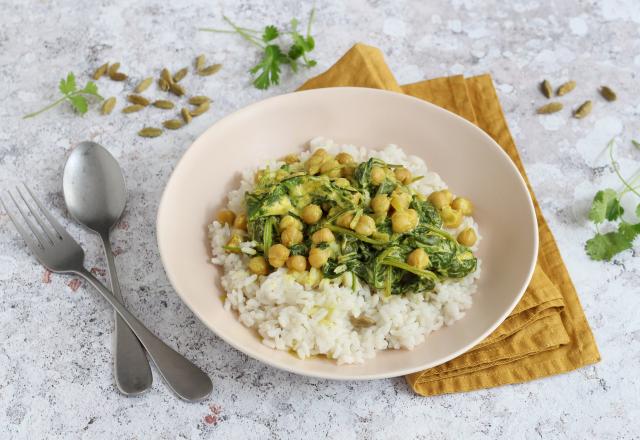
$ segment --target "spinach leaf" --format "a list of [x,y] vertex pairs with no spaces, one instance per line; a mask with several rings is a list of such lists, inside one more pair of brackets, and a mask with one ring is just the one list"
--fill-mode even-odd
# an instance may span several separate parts
[[418,214],[421,223],[432,226],[438,228],[442,228],[442,220],[440,215],[434,205],[428,201],[423,201],[414,196],[411,202],[411,206]]

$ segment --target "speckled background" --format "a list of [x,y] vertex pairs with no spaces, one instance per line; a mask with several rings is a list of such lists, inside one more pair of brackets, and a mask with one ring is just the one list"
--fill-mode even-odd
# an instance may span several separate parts
[[[608,264],[589,261],[582,244],[594,232],[584,217],[593,193],[604,185],[618,185],[602,151],[610,137],[620,136],[620,166],[628,175],[638,167],[640,154],[628,141],[639,133],[640,5],[636,0],[558,1],[317,1],[316,36],[318,67],[295,77],[285,74],[281,85],[265,92],[251,88],[246,71],[257,58],[254,49],[236,37],[196,32],[198,26],[220,26],[223,12],[246,25],[282,24],[294,16],[305,17],[311,4],[298,1],[155,2],[151,1],[0,1],[0,170],[3,189],[26,179],[87,249],[87,267],[105,267],[97,239],[67,219],[61,194],[61,172],[67,153],[80,141],[90,138],[108,147],[124,168],[130,193],[126,213],[113,238],[124,295],[131,309],[155,332],[206,370],[213,378],[215,389],[208,401],[192,405],[177,400],[157,377],[151,392],[136,398],[124,398],[114,388],[111,365],[112,312],[103,300],[82,284],[75,292],[71,277],[53,275],[47,284],[43,269],[29,254],[4,213],[0,213],[0,438],[217,438],[221,439],[306,438],[372,439],[393,438],[638,438],[640,434],[640,322],[637,311],[640,306],[640,244]],[[296,376],[269,368],[237,352],[208,331],[179,300],[166,279],[155,243],[154,223],[159,197],[175,163],[194,139],[219,118],[254,101],[295,89],[304,79],[326,69],[354,43],[361,41],[380,47],[401,83],[452,74],[492,73],[512,131],[543,210],[558,241],[601,349],[603,362],[575,372],[525,384],[462,394],[423,398],[412,394],[402,378],[365,382],[332,382]],[[184,129],[153,140],[142,140],[134,134],[145,123],[158,123],[165,114],[155,110],[128,117],[118,112],[102,118],[93,107],[85,117],[78,117],[65,105],[26,122],[19,117],[55,98],[58,79],[72,69],[83,83],[98,64],[118,60],[134,80],[123,84],[100,80],[98,85],[105,96],[121,95],[143,76],[157,73],[161,67],[181,68],[202,52],[225,66],[217,76],[206,79],[190,76],[185,79],[186,88],[214,97],[213,109]],[[563,99],[567,109],[556,115],[540,117],[533,110],[546,101],[536,89],[542,77],[556,83],[572,78],[578,81],[577,89]],[[593,114],[586,120],[570,119],[570,109],[586,99],[594,100]],[[607,104],[595,91],[604,82],[619,93],[619,101]]]

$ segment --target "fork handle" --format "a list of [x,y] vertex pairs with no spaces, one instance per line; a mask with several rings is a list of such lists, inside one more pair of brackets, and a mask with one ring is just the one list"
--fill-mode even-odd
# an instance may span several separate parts
[[129,326],[147,351],[149,356],[168,385],[179,397],[187,401],[199,401],[208,396],[212,390],[212,383],[209,377],[198,367],[171,348],[152,333],[131,313],[127,310],[99,280],[85,268],[76,273],[86,280],[97,289]]

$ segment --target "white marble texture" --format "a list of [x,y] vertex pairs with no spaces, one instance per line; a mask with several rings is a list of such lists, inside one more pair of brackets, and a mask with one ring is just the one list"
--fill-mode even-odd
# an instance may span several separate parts
[[[111,365],[112,312],[86,285],[72,292],[68,277],[52,275],[50,283],[43,283],[43,269],[29,254],[4,213],[0,213],[0,438],[167,438],[271,439],[288,438],[378,439],[439,438],[491,439],[500,438],[638,438],[640,434],[640,319],[640,243],[610,263],[591,262],[584,254],[583,243],[593,232],[584,215],[595,189],[617,183],[601,152],[611,136],[621,136],[620,165],[628,174],[640,165],[640,153],[628,141],[639,134],[640,5],[637,0],[561,1],[434,0],[430,1],[317,1],[316,34],[318,67],[295,77],[285,74],[281,85],[263,93],[249,86],[247,70],[255,59],[255,50],[237,38],[196,32],[198,26],[221,25],[222,11],[244,24],[257,26],[305,15],[311,3],[299,1],[164,2],[99,0],[23,1],[0,0],[0,173],[3,188],[26,179],[57,214],[64,215],[60,176],[66,155],[77,142],[90,138],[108,147],[124,168],[130,193],[126,215],[114,237],[124,294],[130,306],[150,328],[205,369],[213,378],[215,391],[205,403],[188,404],[175,399],[157,377],[151,392],[136,398],[124,398],[114,388]],[[177,298],[163,272],[155,242],[154,222],[160,194],[176,161],[199,134],[222,116],[262,98],[291,91],[307,77],[322,72],[358,40],[380,47],[401,83],[445,75],[491,73],[536,194],[560,246],[604,358],[601,363],[571,373],[523,384],[461,394],[424,398],[413,395],[402,378],[365,382],[333,382],[296,376],[269,368],[236,351],[209,332]],[[26,122],[19,117],[53,98],[59,78],[71,69],[84,81],[96,66],[108,60],[122,62],[122,69],[137,80],[166,66],[180,69],[202,51],[225,66],[219,75],[205,80],[189,76],[184,84],[214,98],[213,109],[186,128],[154,140],[143,140],[134,135],[141,125],[138,116],[99,116],[94,109],[81,119],[65,106]],[[562,100],[571,108],[588,98],[595,100],[593,114],[583,121],[569,118],[569,108],[558,115],[539,117],[533,110],[546,101],[536,89],[542,77],[557,83],[570,78],[578,80],[578,88]],[[70,222],[69,230],[86,246],[88,267],[105,267],[97,239]],[[612,85],[620,96],[616,103],[605,103],[595,91],[602,82]],[[124,85],[103,80],[98,83],[105,95],[121,95]],[[157,122],[159,112],[146,112],[142,119]]]

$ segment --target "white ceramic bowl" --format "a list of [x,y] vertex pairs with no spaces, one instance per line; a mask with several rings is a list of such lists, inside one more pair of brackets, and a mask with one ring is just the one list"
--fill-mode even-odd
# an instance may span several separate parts
[[[199,319],[226,342],[250,356],[275,367],[300,374],[333,379],[368,379],[398,376],[441,364],[467,351],[491,333],[508,315],[520,299],[531,278],[537,256],[538,242],[537,224],[531,199],[521,176],[509,158],[491,138],[471,123],[445,110],[418,99],[396,93],[364,88],[326,88],[282,95],[253,104],[217,122],[201,135],[186,152],[176,167],[163,193],[157,219],[157,238],[162,261],[169,279],[178,294]],[[334,361],[320,358],[301,360],[287,352],[274,350],[262,344],[257,333],[241,325],[235,314],[224,310],[219,269],[211,264],[207,233],[207,226],[226,202],[226,193],[239,183],[239,170],[303,149],[308,140],[319,135],[334,139],[337,143],[350,143],[375,149],[390,143],[395,143],[409,153],[423,158],[430,169],[438,172],[453,190],[472,199],[477,210],[474,215],[483,236],[478,254],[483,260],[482,274],[472,307],[463,319],[430,335],[424,343],[411,350],[385,350],[363,364],[338,366]]]

